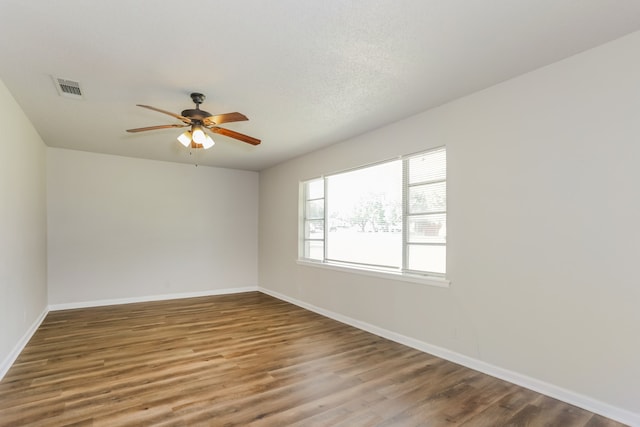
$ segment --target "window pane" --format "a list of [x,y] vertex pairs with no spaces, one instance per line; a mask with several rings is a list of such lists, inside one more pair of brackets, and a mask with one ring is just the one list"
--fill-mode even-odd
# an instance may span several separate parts
[[330,260],[373,265],[377,266],[400,267],[402,256],[402,238],[401,233],[397,232],[393,233],[389,232],[359,232],[355,230],[328,232],[328,251],[327,256]]
[[409,159],[409,182],[410,184],[422,182],[446,179],[446,152],[444,148],[436,150]]
[[446,243],[446,214],[428,214],[426,215],[418,215],[407,217],[408,236],[407,237],[409,243]]
[[324,220],[309,220],[305,222],[305,239],[324,239]]
[[318,179],[316,180],[310,181],[306,183],[306,200],[324,198],[324,179]]
[[323,260],[324,250],[324,241],[305,241],[305,258],[316,260]]
[[414,186],[409,188],[409,213],[418,213],[441,212],[446,210],[446,182],[441,182],[437,183]]
[[408,259],[407,268],[411,270],[423,271],[427,272],[440,273],[444,274],[446,270],[446,246],[416,245],[408,245]]
[[402,251],[402,236],[400,232],[402,221],[401,207],[402,193],[402,161],[394,161],[327,177],[327,204],[329,223],[336,226],[330,227],[327,239],[327,258],[332,260],[395,267],[401,267]]
[[320,219],[324,218],[324,199],[320,199],[318,200],[312,200],[306,202],[306,208],[305,213],[306,219]]

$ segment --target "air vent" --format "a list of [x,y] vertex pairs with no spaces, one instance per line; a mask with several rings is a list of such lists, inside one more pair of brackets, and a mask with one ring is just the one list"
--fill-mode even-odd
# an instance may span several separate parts
[[81,91],[80,83],[75,81],[54,77],[52,76],[58,92],[60,96],[76,99],[83,99],[82,89]]

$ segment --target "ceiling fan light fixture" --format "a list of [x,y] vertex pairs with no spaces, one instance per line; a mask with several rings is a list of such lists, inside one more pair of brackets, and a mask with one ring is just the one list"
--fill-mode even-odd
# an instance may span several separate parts
[[[201,129],[202,128],[197,127],[197,129],[193,131],[186,131],[180,135],[177,139],[182,145],[186,147],[197,148],[202,148],[207,149],[213,147],[215,143],[212,138]],[[198,139],[196,139],[196,134],[197,136]]]
[[184,146],[187,147],[191,146],[190,145],[192,140],[192,136],[191,131],[187,131],[183,133],[176,139]]

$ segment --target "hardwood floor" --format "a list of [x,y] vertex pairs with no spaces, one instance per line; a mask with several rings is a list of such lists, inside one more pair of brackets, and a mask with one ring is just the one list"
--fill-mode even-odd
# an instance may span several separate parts
[[622,426],[603,417],[323,317],[259,292],[51,312],[0,384],[0,426],[106,426],[135,425],[172,426],[532,426]]

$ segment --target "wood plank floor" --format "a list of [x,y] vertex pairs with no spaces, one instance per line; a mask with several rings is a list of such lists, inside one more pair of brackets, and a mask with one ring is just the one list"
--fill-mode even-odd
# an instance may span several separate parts
[[0,426],[119,426],[123,425],[177,426],[421,426],[619,426],[623,425],[561,402],[362,331],[257,292],[240,294],[51,312],[0,384]]

